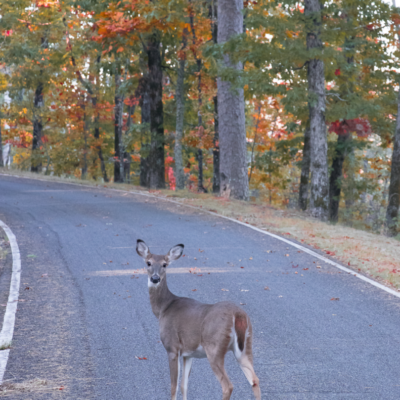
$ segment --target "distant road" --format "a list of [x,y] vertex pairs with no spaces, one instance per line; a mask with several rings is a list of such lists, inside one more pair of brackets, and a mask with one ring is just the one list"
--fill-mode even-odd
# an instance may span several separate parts
[[[0,217],[15,233],[21,253],[22,265],[21,289],[13,343],[5,377],[9,382],[24,382],[34,379],[45,379],[49,382],[45,390],[18,394],[15,399],[46,399],[163,400],[169,398],[169,369],[165,350],[159,341],[158,324],[151,311],[147,289],[147,277],[134,271],[145,267],[135,251],[136,238],[144,239],[154,253],[166,253],[174,244],[185,243],[185,256],[172,265],[168,278],[169,287],[176,294],[208,302],[230,300],[243,305],[253,322],[255,367],[265,399],[342,399],[361,400],[400,399],[400,299],[272,238],[237,224],[163,201],[115,191],[0,176]],[[189,399],[219,399],[222,391],[206,360],[195,360],[189,383]],[[226,361],[228,373],[234,385],[232,400],[252,399],[252,391],[231,354]],[[193,268],[198,274],[188,273]]]

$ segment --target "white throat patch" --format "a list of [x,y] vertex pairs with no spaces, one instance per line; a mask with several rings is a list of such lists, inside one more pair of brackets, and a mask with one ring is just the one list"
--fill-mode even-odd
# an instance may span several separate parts
[[161,281],[160,282],[156,284],[152,282],[149,276],[148,277],[148,287],[151,288],[157,288]]

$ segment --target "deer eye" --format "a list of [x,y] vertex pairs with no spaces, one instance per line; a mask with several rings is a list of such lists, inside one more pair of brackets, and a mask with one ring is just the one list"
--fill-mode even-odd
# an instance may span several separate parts
[[163,263],[163,265],[162,265],[165,269],[167,267],[167,263]]
[[151,266],[151,262],[149,260],[147,263],[148,266]]

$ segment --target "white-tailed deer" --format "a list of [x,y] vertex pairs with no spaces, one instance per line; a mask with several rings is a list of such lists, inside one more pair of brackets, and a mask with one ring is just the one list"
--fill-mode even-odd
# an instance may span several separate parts
[[230,400],[233,387],[224,367],[225,355],[229,350],[233,351],[234,355],[251,386],[256,399],[261,400],[261,393],[258,380],[253,368],[252,341],[252,326],[248,316],[244,310],[230,302],[221,302],[214,304],[205,304],[189,298],[176,296],[167,288],[166,271],[169,264],[181,257],[184,248],[182,244],[175,246],[165,255],[156,255],[151,253],[147,245],[141,240],[137,240],[137,252],[145,261],[147,266],[150,301],[153,313],[158,319],[161,340],[168,354],[171,380],[171,400],[177,400],[177,388],[179,377],[179,357],[183,356],[183,372],[181,384],[183,399],[187,400],[188,382],[193,358],[207,358],[214,373],[221,384],[224,400]]

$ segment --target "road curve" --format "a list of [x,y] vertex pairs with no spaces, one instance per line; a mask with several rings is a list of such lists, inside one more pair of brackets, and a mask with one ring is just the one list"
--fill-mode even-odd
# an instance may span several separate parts
[[[22,268],[21,287],[12,348],[4,379],[9,382],[26,382],[33,379],[47,379],[49,387],[29,393],[19,393],[17,399],[167,399],[169,391],[169,372],[166,353],[159,340],[158,325],[149,305],[146,276],[137,271],[145,266],[135,252],[136,238],[144,239],[154,253],[164,253],[177,243],[185,243],[185,256],[170,267],[168,282],[173,293],[210,303],[228,299],[244,306],[253,322],[255,366],[264,399],[400,399],[400,299],[291,247],[280,241],[229,221],[160,200],[110,190],[0,176],[0,218],[15,232],[21,252]],[[220,387],[206,360],[195,360],[189,383],[189,399],[220,399]],[[234,386],[233,400],[252,399],[252,391],[232,355],[227,355],[226,366]],[[189,274],[190,267],[200,273]]]

